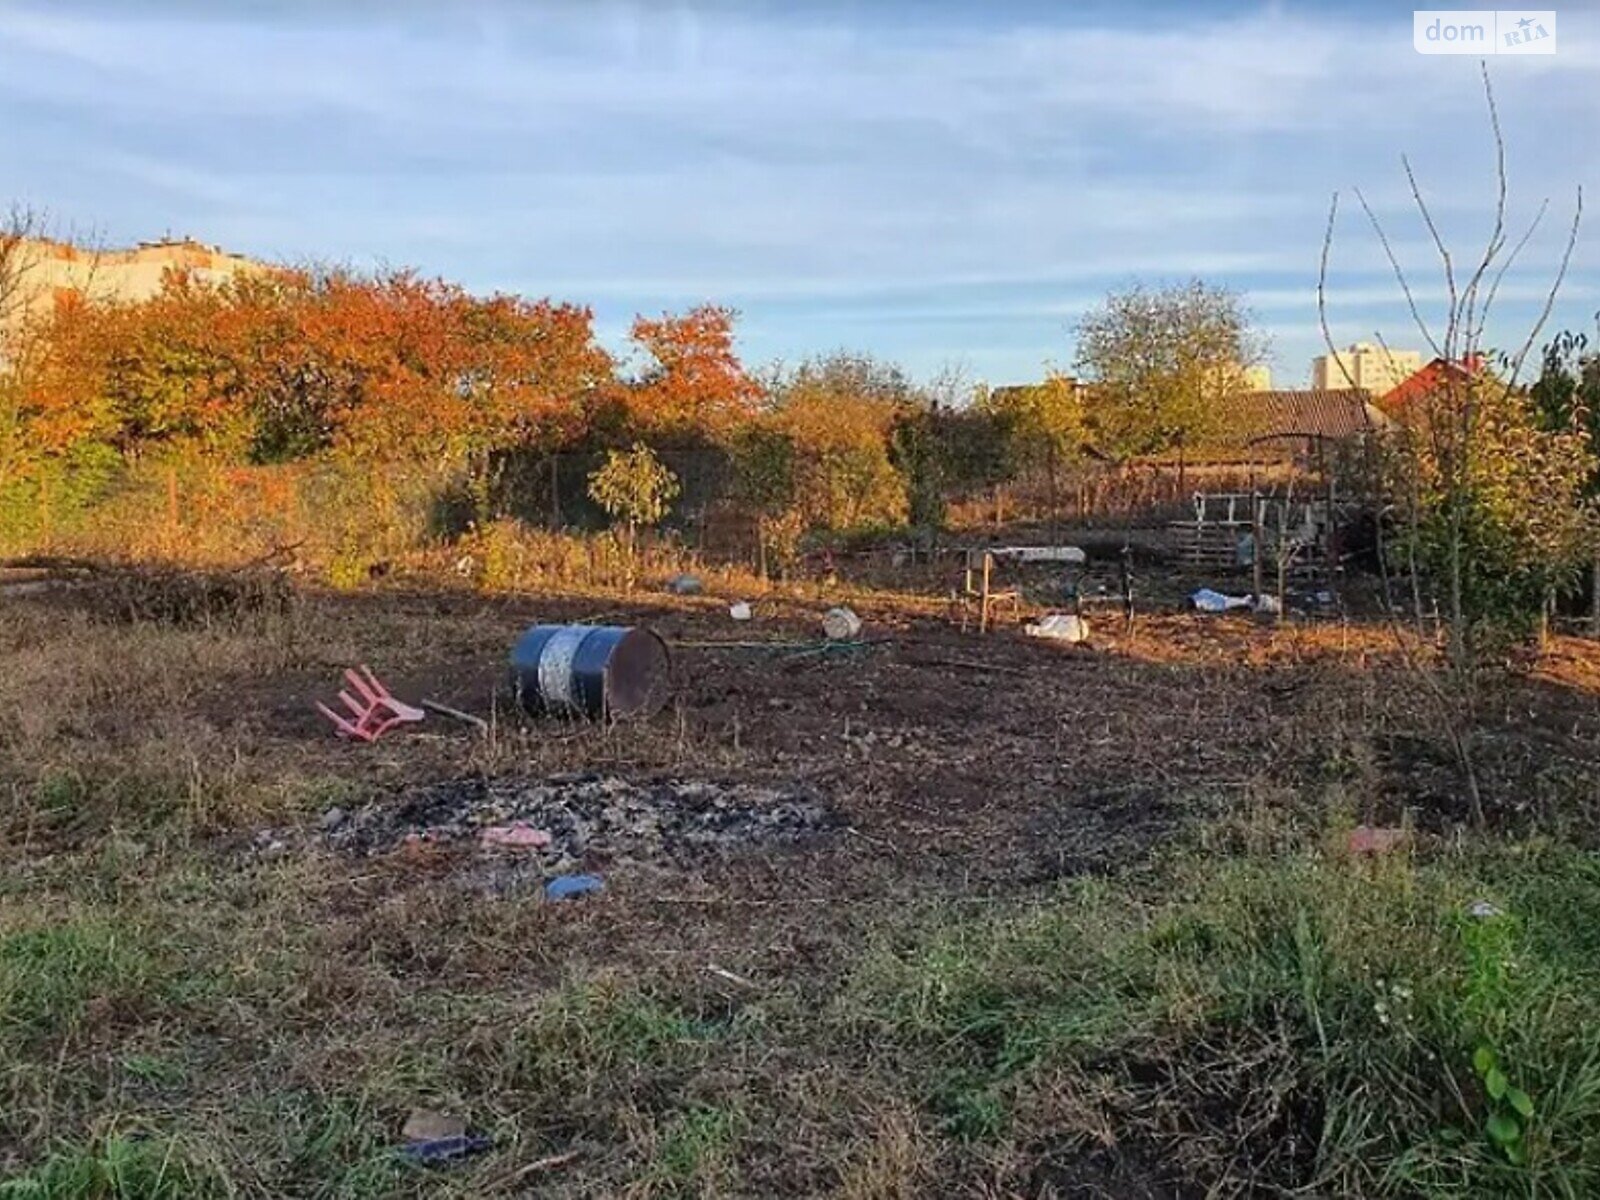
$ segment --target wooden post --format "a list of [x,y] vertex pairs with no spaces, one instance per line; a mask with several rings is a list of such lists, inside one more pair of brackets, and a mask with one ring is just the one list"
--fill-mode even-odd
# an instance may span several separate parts
[[176,467],[169,464],[166,475],[167,493],[167,539],[169,553],[177,548],[179,533],[179,511]]
[[980,634],[986,634],[989,614],[991,573],[993,561],[992,554],[985,550],[983,557],[982,568],[982,587],[980,605]]
[[1339,550],[1335,518],[1336,484],[1333,470],[1324,458],[1324,468],[1327,473],[1327,493],[1324,529],[1324,548],[1329,587],[1333,586],[1339,564]]
[[1263,501],[1258,491],[1252,491],[1252,562],[1253,594],[1259,605],[1264,581],[1263,512]]
[[1600,639],[1600,549],[1597,548],[1592,566],[1591,633],[1593,637]]

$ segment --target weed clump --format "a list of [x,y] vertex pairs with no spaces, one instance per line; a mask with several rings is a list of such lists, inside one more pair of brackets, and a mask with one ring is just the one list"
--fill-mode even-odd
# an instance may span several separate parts
[[1066,1163],[1114,1145],[1132,1159],[1159,1161],[1166,1183],[1197,1180],[1226,1192],[1262,1187],[1309,1189],[1319,1194],[1589,1194],[1600,1175],[1600,1003],[1594,990],[1600,964],[1590,924],[1600,887],[1592,860],[1574,852],[1497,850],[1420,866],[1403,859],[1362,866],[1323,856],[1179,864],[1159,894],[1125,883],[1086,883],[1023,913],[959,918],[906,947],[879,949],[858,970],[840,1015],[861,1034],[891,1044],[950,1134],[963,1139],[1004,1140]]

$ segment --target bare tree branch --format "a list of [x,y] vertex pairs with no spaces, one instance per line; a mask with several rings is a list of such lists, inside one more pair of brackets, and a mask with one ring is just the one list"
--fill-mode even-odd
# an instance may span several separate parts
[[[1420,188],[1408,156],[1402,155],[1402,164],[1416,205],[1442,261],[1450,312],[1453,319],[1458,307],[1458,295],[1452,258],[1443,240]],[[1447,327],[1444,351],[1444,357],[1450,357],[1452,349],[1451,344],[1452,330]]]
[[31,298],[26,284],[27,276],[36,268],[34,244],[44,233],[44,218],[38,212],[20,205],[13,205],[0,225],[0,336],[13,327],[20,319],[27,304]]
[[1337,364],[1348,385],[1353,388],[1355,384],[1333,341],[1327,318],[1327,277],[1337,213],[1339,196],[1337,190],[1332,195],[1319,264],[1317,294],[1319,325],[1330,359]]
[[1494,224],[1486,249],[1463,294],[1465,305],[1465,331],[1469,346],[1475,342],[1476,331],[1481,331],[1482,321],[1474,325],[1478,293],[1482,280],[1505,244],[1505,221],[1508,191],[1505,144],[1492,84],[1485,59],[1479,61],[1496,154],[1497,197]]
[[1509,270],[1513,266],[1540,225],[1549,207],[1549,200],[1547,197],[1542,203],[1532,222],[1506,258],[1502,261],[1491,283],[1483,304],[1479,311],[1479,320],[1472,335],[1475,342],[1481,339],[1482,333],[1494,304],[1502,280]]
[[1410,312],[1421,334],[1438,357],[1444,357],[1444,351],[1428,328],[1421,314],[1405,273],[1393,251],[1392,246],[1382,225],[1360,190],[1356,188],[1355,193],[1365,212],[1386,255],[1404,295]]
[[1560,289],[1565,279],[1578,237],[1583,213],[1583,193],[1581,186],[1577,189],[1574,213],[1567,240],[1560,261],[1557,273],[1548,290],[1538,318],[1529,331],[1528,335],[1517,355],[1511,361],[1511,369],[1507,384],[1508,390],[1514,386],[1523,364],[1551,314]]

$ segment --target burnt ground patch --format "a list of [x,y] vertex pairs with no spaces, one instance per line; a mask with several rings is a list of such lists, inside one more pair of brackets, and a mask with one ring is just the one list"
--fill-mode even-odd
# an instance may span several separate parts
[[[834,810],[814,791],[749,783],[668,777],[634,779],[598,771],[548,776],[463,777],[416,786],[345,816],[336,811],[325,817],[325,838],[332,848],[359,855],[380,855],[420,845],[475,847],[482,862],[509,869],[492,873],[506,881],[627,862],[666,861],[682,867],[754,847],[795,846],[822,836],[840,825]],[[486,839],[509,826],[538,833],[547,843],[535,846],[503,846]]]

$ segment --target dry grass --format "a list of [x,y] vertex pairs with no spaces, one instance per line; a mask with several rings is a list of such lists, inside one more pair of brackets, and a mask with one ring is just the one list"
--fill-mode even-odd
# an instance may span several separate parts
[[[57,597],[0,602],[0,1170],[39,1185],[14,1196],[130,1195],[838,1195],[848,1197],[1045,1194],[1095,1186],[1128,1195],[1176,1162],[1228,1176],[1220,1145],[1261,1114],[1205,1115],[1184,1079],[1231,1090],[1312,1078],[1301,1040],[1285,1051],[1271,1022],[1221,1030],[1209,1018],[1230,998],[1284,1000],[1274,933],[1232,962],[1265,991],[1170,960],[1127,959],[1159,973],[1164,1027],[1090,966],[1144,953],[1141,930],[1183,922],[1191,893],[1253,913],[1249,878],[1160,877],[1152,845],[1201,846],[1210,861],[1302,865],[1351,822],[1412,816],[1433,856],[1454,836],[1450,766],[1384,634],[1357,625],[1275,629],[1240,621],[1154,615],[1092,652],[1055,652],[1007,635],[963,641],[936,619],[937,599],[860,590],[854,602],[895,643],[863,659],[824,661],[687,649],[681,702],[655,724],[607,729],[519,722],[493,700],[505,645],[528,622],[620,611],[684,642],[755,636],[726,622],[727,582],[712,579],[713,596],[669,602],[657,593],[486,595],[466,589],[299,596],[291,611],[249,609],[202,624],[122,619]],[[317,816],[425,779],[585,770],[804,780],[824,790],[854,831],[797,854],[755,854],[686,871],[650,863],[608,865],[612,888],[596,901],[562,907],[472,890],[458,858],[423,853],[350,860],[313,836]],[[1508,828],[1582,840],[1595,772],[1594,648],[1562,641],[1558,658],[1484,707],[1485,781]],[[495,717],[491,738],[439,726],[365,750],[338,745],[307,707],[347,663],[370,660],[395,685]],[[1562,939],[1530,948],[1568,973],[1594,955],[1581,859],[1558,859],[1567,890],[1541,899],[1513,850],[1483,867],[1446,858],[1426,885],[1450,899],[1502,872],[1498,897]],[[495,1139],[494,1152],[447,1172],[417,1173],[393,1155],[399,1127],[414,1105],[462,1113]],[[1386,941],[1428,963],[1439,947],[1354,921],[1322,930],[1329,961],[1349,962]],[[770,593],[755,633],[778,640],[810,637],[822,589]],[[1312,870],[1304,902],[1359,913],[1365,884]],[[953,657],[996,663],[1012,675],[924,664]],[[1110,871],[1096,905],[1069,878]],[[1128,1075],[1151,1056],[1182,1073]],[[1132,1058],[1120,1049],[1130,1030],[1150,1033]]]

